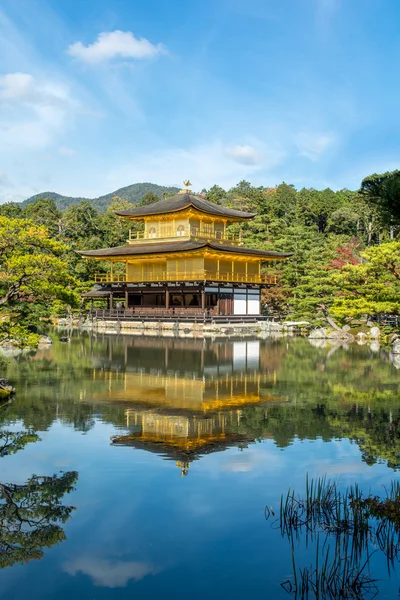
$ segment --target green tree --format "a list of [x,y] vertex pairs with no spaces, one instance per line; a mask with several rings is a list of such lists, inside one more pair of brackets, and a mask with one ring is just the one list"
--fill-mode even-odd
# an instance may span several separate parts
[[47,198],[39,199],[25,207],[22,214],[23,217],[30,220],[37,225],[46,227],[46,228],[51,235],[55,235],[61,232],[61,213],[58,209],[54,200]]
[[326,230],[328,233],[332,233],[340,235],[355,236],[358,234],[357,227],[360,218],[358,213],[354,212],[350,207],[346,206],[347,207],[342,207],[332,212],[327,220],[327,225]]
[[206,197],[207,200],[216,204],[224,204],[224,200],[225,202],[227,198],[227,192],[221,187],[217,185],[213,185],[209,190],[204,190]]
[[335,299],[332,309],[332,314],[343,319],[347,317],[359,317],[383,312],[399,314],[400,308],[400,242],[394,241],[376,246],[372,246],[360,254],[365,262],[357,265],[349,265],[345,267],[335,276],[335,284],[340,292]]
[[143,206],[152,204],[156,202],[160,201],[160,197],[156,194],[150,191],[145,193],[142,199],[138,204],[138,206]]
[[119,199],[115,199],[107,209],[106,213],[100,217],[100,225],[102,232],[102,240],[104,240],[104,246],[110,247],[124,245],[128,239],[130,230],[136,231],[139,227],[134,221],[129,221],[125,219],[122,219],[114,212],[120,210],[126,210],[133,209],[136,207],[125,200]]
[[68,273],[68,264],[61,258],[67,249],[65,245],[51,238],[45,228],[23,219],[10,219],[0,216],[0,312],[1,320],[0,339],[15,338],[22,344],[30,344],[36,341],[30,334],[29,326],[36,325],[39,316],[49,316],[50,301],[57,299],[67,305],[73,306],[78,305],[79,300],[71,288],[76,282]]
[[369,204],[377,208],[379,215],[385,225],[391,227],[400,227],[400,170],[395,171],[370,175],[362,180],[360,192]]
[[97,210],[93,207],[89,201],[85,200],[78,204],[69,206],[64,213],[62,219],[62,230],[64,238],[68,241],[73,242],[83,239],[87,240],[89,238],[96,237],[100,239],[103,233],[101,227],[100,218]]
[[1,204],[0,207],[0,216],[4,216],[8,218],[18,218],[22,216],[23,215],[23,211],[20,204],[19,204],[15,202],[6,202],[8,203]]

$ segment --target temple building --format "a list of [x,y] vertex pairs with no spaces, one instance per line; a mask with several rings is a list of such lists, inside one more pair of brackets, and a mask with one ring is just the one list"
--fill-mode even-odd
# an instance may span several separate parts
[[[125,246],[79,252],[83,257],[110,262],[110,273],[96,275],[96,288],[85,294],[86,298],[107,298],[111,309],[121,306],[132,315],[152,315],[161,317],[177,315],[260,315],[260,289],[276,284],[276,276],[261,273],[261,263],[284,260],[291,254],[247,248],[243,246],[240,233],[234,234],[227,230],[227,225],[249,221],[255,214],[224,207],[210,202],[186,189],[172,197],[131,210],[115,211],[120,218],[143,224],[140,232],[131,232]],[[123,263],[123,269],[116,267],[116,263]]]

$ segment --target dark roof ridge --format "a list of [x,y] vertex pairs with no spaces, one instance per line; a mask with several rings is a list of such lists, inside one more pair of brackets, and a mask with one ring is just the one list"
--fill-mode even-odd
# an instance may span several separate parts
[[260,250],[241,246],[233,246],[214,243],[205,240],[201,241],[185,240],[187,241],[134,244],[129,244],[117,247],[94,250],[87,250],[77,251],[78,254],[89,257],[106,257],[129,256],[175,252],[192,251],[207,247],[224,252],[240,254],[246,254],[268,258],[274,258],[281,259],[289,257],[293,254],[273,251]]
[[194,194],[184,193],[178,193],[176,195],[145,206],[140,206],[132,210],[115,211],[115,214],[124,217],[141,217],[182,211],[190,207],[192,207],[202,212],[232,219],[252,219],[257,213],[251,213],[225,207],[211,202]]

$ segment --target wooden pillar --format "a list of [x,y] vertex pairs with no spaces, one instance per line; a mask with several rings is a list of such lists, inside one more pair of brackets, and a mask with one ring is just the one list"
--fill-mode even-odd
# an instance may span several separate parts
[[129,309],[128,308],[128,290],[126,290],[125,293],[125,310]]
[[110,281],[113,282],[113,263],[111,260],[110,265]]
[[113,308],[113,295],[114,294],[110,293],[109,302],[109,309],[112,310]]
[[169,310],[170,306],[170,293],[168,289],[166,289],[165,296],[165,305],[167,310]]
[[201,307],[203,314],[205,311],[205,291],[204,286],[201,290]]

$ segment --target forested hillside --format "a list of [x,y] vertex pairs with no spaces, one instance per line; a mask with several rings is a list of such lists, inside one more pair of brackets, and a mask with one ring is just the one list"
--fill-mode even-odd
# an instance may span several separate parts
[[165,187],[150,183],[137,183],[132,185],[121,188],[115,191],[96,198],[89,198],[64,196],[54,192],[43,192],[35,195],[27,199],[21,203],[23,207],[33,203],[42,198],[48,198],[55,201],[57,209],[64,210],[71,205],[75,205],[85,200],[89,202],[95,208],[100,211],[105,211],[112,202],[114,197],[118,197],[134,204],[141,202],[144,196],[148,193],[154,194],[161,200],[164,194],[170,195],[176,193],[180,189],[175,187]]
[[[341,325],[379,313],[400,314],[400,171],[379,175],[374,175],[363,180],[359,191],[299,189],[285,182],[275,187],[255,187],[244,180],[228,191],[216,186],[202,191],[210,201],[241,210],[256,212],[253,221],[229,226],[233,232],[242,229],[244,244],[256,248],[292,252],[292,257],[282,262],[263,265],[266,273],[276,272],[278,284],[263,291],[263,312],[285,319],[307,320],[313,324],[321,324],[333,316]],[[121,189],[105,211],[97,209],[91,201],[83,200],[60,211],[54,199],[44,198],[27,204],[7,203],[0,206],[0,247],[4,249],[0,257],[0,267],[3,274],[0,284],[0,310],[14,311],[18,324],[36,322],[39,316],[65,310],[66,305],[79,308],[79,291],[91,289],[96,271],[108,272],[109,263],[82,259],[75,251],[81,249],[95,249],[125,244],[130,228],[140,228],[139,224],[122,221],[113,212],[118,209],[127,209],[135,205],[123,199]],[[158,196],[148,191],[141,200],[142,205],[157,201]]]

